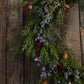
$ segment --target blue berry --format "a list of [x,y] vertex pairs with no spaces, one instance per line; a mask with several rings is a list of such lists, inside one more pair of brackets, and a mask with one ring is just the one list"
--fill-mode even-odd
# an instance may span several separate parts
[[49,24],[49,27],[53,27],[53,25],[51,24]]
[[40,38],[38,35],[37,39],[39,40]]
[[41,29],[40,29],[39,32],[41,35],[43,30]]
[[45,71],[45,66],[43,66],[42,69],[42,71]]
[[41,39],[40,42],[41,44],[41,42],[45,42],[45,39]]
[[48,17],[47,22],[50,23],[50,18],[49,19]]
[[48,74],[44,71],[42,71],[42,74],[45,78],[47,75]]
[[42,65],[39,63],[37,63],[37,66],[40,67]]
[[41,22],[40,24],[42,29],[45,25],[44,22]]
[[43,42],[45,42],[45,39],[43,39]]
[[49,12],[47,8],[45,11],[45,13],[48,13]]
[[68,79],[68,73],[66,72],[64,72],[64,75],[65,79]]
[[42,37],[40,37],[40,40],[44,38]]
[[42,24],[41,27],[42,28],[46,25]]
[[79,71],[76,69],[74,70],[77,75],[79,75]]
[[52,74],[48,72],[47,75],[51,77],[52,75]]
[[34,61],[38,61],[38,57],[36,57],[35,56]]
[[45,5],[46,2],[45,1],[41,1],[41,5]]
[[53,64],[54,69],[56,67],[58,66],[55,64]]
[[45,9],[45,13],[46,13],[50,12],[48,11],[48,7],[43,8]]
[[52,38],[50,37],[48,37],[48,40],[52,40]]
[[37,41],[37,38],[34,40]]
[[43,41],[43,39],[41,39],[40,42],[41,44]]
[[69,77],[71,74],[71,72],[68,72]]
[[57,80],[57,84],[60,84],[62,82],[59,80]]
[[52,71],[52,69],[49,69],[50,74]]
[[40,33],[37,33],[37,36],[40,36]]
[[42,12],[39,12],[38,15],[41,16],[42,14]]
[[43,74],[40,74],[40,77],[43,77]]

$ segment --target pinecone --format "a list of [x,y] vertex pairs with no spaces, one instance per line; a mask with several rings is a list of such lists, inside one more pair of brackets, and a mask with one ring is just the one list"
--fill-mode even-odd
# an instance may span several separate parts
[[35,48],[38,52],[39,51],[41,47],[41,43],[36,43]]

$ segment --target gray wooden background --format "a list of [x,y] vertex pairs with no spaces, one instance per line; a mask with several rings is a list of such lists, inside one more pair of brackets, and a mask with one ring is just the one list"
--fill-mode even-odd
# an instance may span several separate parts
[[[37,66],[32,65],[34,64],[31,58],[23,56],[17,64],[15,63],[16,61],[16,57],[18,56],[13,56],[11,51],[9,49],[15,42],[18,38],[18,36],[22,28],[23,24],[25,24],[30,20],[33,15],[29,15],[29,10],[26,8],[22,9],[20,8],[17,10],[15,9],[20,2],[24,0],[0,0],[0,84],[38,84],[39,76],[38,70]],[[76,54],[75,59],[78,59],[80,64],[83,65],[84,63],[84,27],[84,13],[80,8],[81,2],[82,0],[80,2],[80,3],[75,4],[74,7],[72,7],[70,12],[68,16],[66,17],[65,18],[65,26],[62,30],[63,36],[63,42],[67,44],[69,48],[72,48]],[[24,19],[23,17],[24,15]]]

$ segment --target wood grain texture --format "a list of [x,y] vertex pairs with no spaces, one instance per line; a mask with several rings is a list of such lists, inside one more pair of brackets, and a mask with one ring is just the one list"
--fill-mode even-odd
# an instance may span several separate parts
[[82,65],[84,65],[84,29],[80,28],[81,32],[81,51],[82,55],[81,53],[82,56],[81,57]]
[[[25,56],[20,59],[18,63],[16,63],[16,60],[17,56],[14,56],[12,51],[11,51],[8,49],[12,47],[12,45],[14,45],[18,38],[20,32],[23,26],[24,23],[24,25],[28,24],[31,19],[33,19],[33,14],[29,14],[29,11],[27,7],[23,9],[25,10],[21,9],[22,8],[16,9],[16,8],[21,1],[24,1],[22,0],[2,0],[2,3],[1,0],[0,1],[0,84],[39,84],[39,69],[35,64],[31,56],[29,57]],[[80,19],[79,21],[79,14],[78,4],[75,4],[75,6],[71,8],[71,10],[69,14],[65,18],[65,28],[62,29],[62,34],[63,42],[67,44],[69,48],[73,49],[76,55],[75,59],[79,59],[79,64],[81,64],[81,57],[82,59],[82,64],[84,64],[84,46],[84,30],[83,26],[84,26],[84,20],[83,22],[84,17],[83,16],[84,14],[82,13],[80,13]],[[80,42],[80,30],[81,29],[81,40],[82,44]],[[80,20],[81,22],[82,27],[81,25],[80,28],[79,27],[79,22]],[[81,51],[82,51],[82,57],[81,56]],[[81,45],[82,46],[82,49],[83,50],[81,50]]]
[[82,60],[82,65],[84,65],[84,12],[82,8],[81,7],[83,0],[78,1],[81,3],[79,3],[80,9],[80,25],[81,37],[81,45],[82,57],[81,56]]
[[[30,79],[31,73],[30,75],[31,67],[31,57],[29,57],[25,56],[24,61],[24,67],[25,65],[24,70],[24,84],[30,84]],[[23,15],[24,19],[23,17],[23,23],[24,25],[28,24],[29,20],[29,11],[27,7],[26,6],[23,10]],[[29,0],[25,0],[23,1],[27,1]]]
[[[65,27],[62,29],[63,31],[62,30],[62,34],[63,42],[67,44],[69,48],[71,48],[74,52],[76,61],[77,59],[79,63],[78,63],[80,66],[81,62],[81,52],[80,39],[80,35],[79,22],[79,11],[78,4],[75,4],[71,9],[69,14],[67,14],[69,15],[65,17]],[[65,30],[63,30],[63,29],[64,29]],[[77,64],[77,63],[76,62],[76,64]]]
[[14,56],[12,51],[9,50],[9,47],[10,49],[17,40],[18,38],[18,36],[23,26],[23,9],[20,8],[16,9],[16,8],[18,5],[22,0],[7,0],[7,84],[23,84],[23,61],[22,59],[20,63],[20,60],[17,65],[16,60],[17,56]]
[[6,5],[5,7],[6,3],[6,0],[0,0],[0,84],[5,84],[6,82]]
[[[39,71],[32,58],[31,59],[31,55],[30,57],[25,56],[25,84],[39,84]],[[31,11],[27,9],[29,8],[25,7],[24,10],[24,25],[28,24],[30,20],[31,21],[33,19],[34,15],[31,13],[30,15],[29,11]],[[31,2],[33,0],[27,0],[25,1],[30,1]]]

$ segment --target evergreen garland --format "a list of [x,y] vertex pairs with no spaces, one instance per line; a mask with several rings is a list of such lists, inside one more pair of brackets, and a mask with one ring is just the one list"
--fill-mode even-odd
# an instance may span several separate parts
[[[18,55],[18,59],[24,52],[26,56],[32,56],[32,57],[36,63],[38,67],[39,67],[41,72],[40,77],[39,84],[49,84],[50,80],[54,81],[53,82],[53,84],[81,84],[80,79],[82,76],[83,78],[83,74],[80,74],[83,68],[80,69],[80,65],[79,67],[75,65],[74,65],[73,61],[73,57],[74,55],[72,50],[70,49],[68,49],[66,45],[62,43],[62,39],[60,33],[60,28],[64,25],[63,23],[64,17],[69,10],[70,8],[76,0],[35,0],[32,2],[25,1],[21,3],[18,7],[22,6],[23,7],[29,7],[27,8],[31,11],[29,12],[34,14],[34,19],[31,21],[25,26],[24,27],[22,31],[21,30],[21,35],[19,40],[18,45],[15,46],[15,50],[14,52]],[[80,73],[79,72],[80,70]]]

